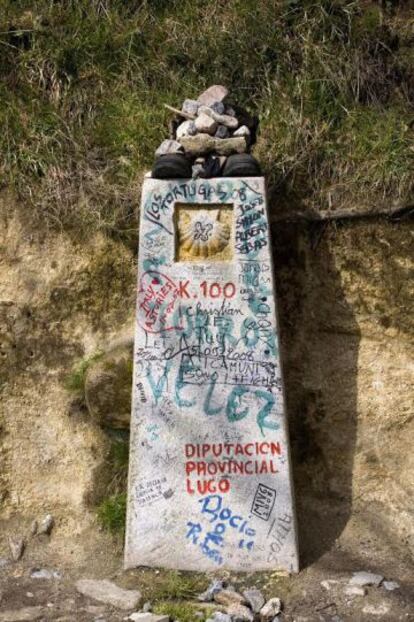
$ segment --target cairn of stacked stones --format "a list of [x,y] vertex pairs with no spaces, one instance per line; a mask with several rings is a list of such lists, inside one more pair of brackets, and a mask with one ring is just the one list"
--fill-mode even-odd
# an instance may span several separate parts
[[170,125],[170,139],[164,140],[155,152],[156,157],[171,154],[182,154],[192,161],[192,177],[213,177],[220,174],[228,155],[239,153],[248,153],[255,141],[258,120],[239,107],[227,104],[228,89],[221,85],[212,85],[195,99],[187,99],[183,102],[181,110],[165,105],[175,115]]

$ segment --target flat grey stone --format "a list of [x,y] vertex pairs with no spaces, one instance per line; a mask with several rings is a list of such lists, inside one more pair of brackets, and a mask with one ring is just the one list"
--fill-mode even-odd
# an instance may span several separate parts
[[212,135],[214,134],[217,128],[217,122],[210,116],[202,112],[195,120],[195,126],[198,132],[205,133]]
[[54,519],[52,515],[51,514],[47,514],[38,527],[37,532],[38,535],[43,535],[41,534],[50,535],[51,532],[54,526]]
[[7,610],[0,613],[0,622],[29,622],[33,621],[38,620],[43,617],[44,611],[42,607],[38,606],[32,607],[26,607],[16,610]]
[[371,586],[369,585],[379,586],[385,577],[374,573],[363,571],[355,572],[349,582],[350,585],[365,586]]
[[261,622],[271,622],[275,616],[279,614],[281,610],[282,604],[280,599],[276,597],[269,599],[261,609],[260,612],[260,616]]
[[232,622],[254,622],[254,615],[252,611],[247,607],[239,603],[234,603],[227,607],[227,613],[231,618]]
[[222,125],[218,125],[218,126],[215,133],[215,137],[218,138],[222,139],[230,137],[229,136],[229,130],[226,126]]
[[186,120],[179,125],[176,131],[176,136],[177,140],[184,136],[189,136],[194,135],[197,133],[197,129],[194,121],[192,120]]
[[131,614],[127,619],[132,620],[132,622],[169,622],[169,615],[161,615],[148,612],[138,612]]
[[216,112],[211,108],[207,106],[200,106],[199,110],[199,114],[205,114],[213,118],[217,123],[225,126],[231,129],[235,129],[238,127],[239,123],[236,117],[228,116],[230,115],[220,114]]
[[230,615],[222,612],[215,612],[212,617],[213,622],[232,622],[231,617]]
[[400,588],[400,586],[398,582],[392,581],[384,581],[382,584],[382,585],[385,589],[389,591],[393,591]]
[[206,134],[202,133],[195,136],[184,136],[180,141],[186,153],[193,156],[206,154],[211,152],[215,152],[220,155],[229,155],[233,153],[242,153],[246,151],[246,141],[244,137],[239,137],[223,139],[218,139]]
[[186,99],[183,103],[182,108],[182,112],[184,112],[187,114],[195,116],[197,115],[200,104],[198,101],[190,99]]
[[115,584],[107,580],[101,580],[83,579],[76,582],[76,589],[83,595],[98,601],[111,605],[120,609],[128,610],[136,608],[139,604],[142,598],[141,593],[136,590],[128,590],[120,588]]
[[160,145],[155,152],[155,155],[158,156],[170,154],[183,153],[183,148],[180,143],[174,140],[166,139]]
[[202,93],[201,93],[197,99],[197,101],[201,104],[208,106],[215,103],[215,102],[219,102],[223,101],[228,94],[228,89],[221,85],[212,85]]
[[241,136],[250,137],[251,132],[250,132],[249,128],[245,125],[244,125],[240,127],[233,133],[233,136]]
[[225,112],[225,105],[222,103],[224,102],[215,102],[210,106],[213,111],[219,114],[224,114]]
[[265,604],[265,599],[262,593],[257,589],[248,589],[242,592],[245,599],[251,608],[254,613],[258,613]]

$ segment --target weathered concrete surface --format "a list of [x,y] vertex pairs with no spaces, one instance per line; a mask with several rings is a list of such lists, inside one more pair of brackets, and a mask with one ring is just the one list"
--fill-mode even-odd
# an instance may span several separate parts
[[[125,562],[126,568],[140,565],[199,570],[209,570],[220,567],[246,571],[281,568],[297,572],[298,566],[287,431],[279,355],[268,219],[263,178],[174,181],[145,180],[141,213],[136,339],[134,358],[134,386]],[[221,220],[221,207],[232,210],[232,220]],[[189,253],[185,261],[177,261],[179,245]],[[185,204],[188,220],[180,220],[176,213]],[[226,261],[222,258],[226,244],[231,250]]]

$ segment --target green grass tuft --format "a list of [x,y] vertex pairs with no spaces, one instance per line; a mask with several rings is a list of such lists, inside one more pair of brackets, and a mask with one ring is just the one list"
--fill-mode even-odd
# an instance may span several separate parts
[[83,397],[84,393],[85,381],[87,371],[92,363],[98,360],[103,356],[103,352],[97,352],[92,355],[84,358],[75,365],[67,377],[65,381],[65,386],[67,390],[71,392],[79,395]]
[[285,203],[304,202],[324,208],[362,200],[375,206],[379,201],[409,203],[413,200],[412,161],[414,78],[413,16],[402,3],[362,3],[351,0],[233,0],[211,4],[191,0],[150,2],[115,0],[79,0],[75,2],[4,0],[0,4],[0,171],[3,182],[16,191],[29,216],[40,223],[86,234],[96,230],[127,237],[135,227],[134,213],[143,170],[151,165],[154,149],[166,134],[167,113],[162,103],[179,105],[184,97],[193,97],[211,83],[226,83],[234,100],[260,115],[261,129],[256,150],[268,179]]
[[167,571],[163,576],[161,582],[158,583],[151,595],[151,599],[162,600],[175,600],[188,599],[194,597],[202,589],[203,585],[202,580],[194,573],[187,573],[176,571]]
[[165,601],[166,602],[157,603],[153,611],[158,614],[168,615],[171,620],[178,620],[181,622],[194,622],[196,619],[202,622],[207,619],[208,615],[206,611],[204,616],[201,618],[195,615],[201,609],[197,605],[184,602],[177,603]]
[[127,496],[125,492],[115,494],[103,500],[97,509],[98,520],[103,527],[115,535],[119,535],[123,536],[125,530],[126,512]]

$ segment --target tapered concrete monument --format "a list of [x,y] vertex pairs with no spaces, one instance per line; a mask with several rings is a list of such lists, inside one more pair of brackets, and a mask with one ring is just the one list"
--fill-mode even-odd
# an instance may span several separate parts
[[288,440],[279,352],[272,262],[264,179],[260,177],[195,180],[144,180],[141,211],[133,399],[125,567],[141,565],[194,570],[212,570],[220,568],[249,571],[281,568],[297,572],[298,562]]

